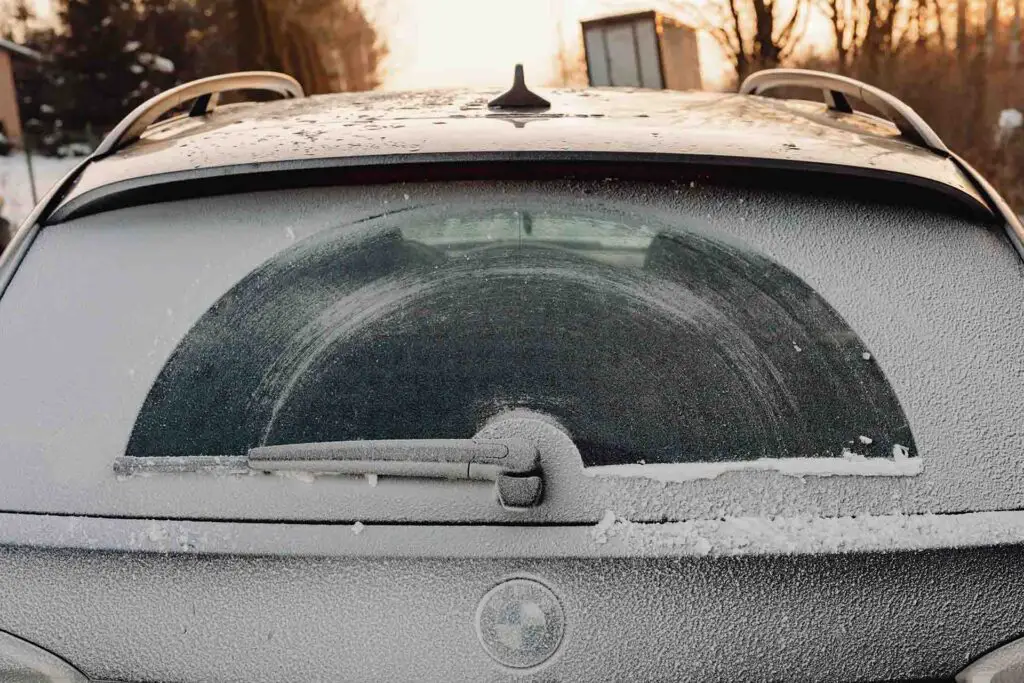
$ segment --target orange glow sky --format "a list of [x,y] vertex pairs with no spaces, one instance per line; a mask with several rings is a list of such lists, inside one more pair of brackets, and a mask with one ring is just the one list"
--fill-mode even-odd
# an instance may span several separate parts
[[[558,48],[558,25],[561,18],[563,39],[568,47],[577,48],[581,44],[580,19],[652,8],[650,0],[369,0],[368,5],[386,31],[391,49],[385,82],[386,88],[416,88],[436,86],[460,86],[504,85],[510,82],[513,64],[523,62],[528,83],[539,85],[551,82],[555,75],[555,58]],[[711,86],[720,81],[725,64],[713,40],[701,36],[701,54],[704,76]]]
[[[504,85],[510,82],[513,64],[523,62],[528,83],[539,85],[551,82],[555,74],[555,58],[558,48],[558,26],[561,19],[563,39],[568,46],[579,47],[582,41],[579,20],[640,10],[670,8],[674,0],[363,0],[364,4],[385,30],[391,49],[385,82],[385,88],[418,88],[436,86],[459,86]],[[701,65],[705,89],[720,88],[732,73],[722,52],[710,36],[701,33],[699,40]],[[808,44],[815,47],[829,43],[829,27],[823,15],[811,14],[804,33]],[[791,0],[781,0],[780,9],[786,11]],[[703,0],[692,0],[698,6]]]
[[[662,0],[363,0],[372,17],[385,31],[391,51],[385,66],[385,89],[404,89],[455,86],[505,85],[510,82],[514,63],[523,63],[528,83],[535,85],[550,84],[555,74],[555,61],[559,40],[557,28],[561,19],[563,39],[569,47],[579,47],[581,40],[579,20],[594,17],[662,7]],[[711,89],[721,86],[729,71],[721,53],[710,36],[700,35],[700,56],[705,87]],[[810,26],[809,34],[826,35],[820,18]],[[42,15],[49,13],[50,0],[34,0]]]

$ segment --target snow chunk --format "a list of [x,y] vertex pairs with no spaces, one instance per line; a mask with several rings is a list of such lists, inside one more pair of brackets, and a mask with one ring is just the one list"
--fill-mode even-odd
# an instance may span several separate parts
[[862,461],[866,460],[866,456],[856,453],[852,451],[848,448],[843,448],[841,454],[841,458],[850,461]]
[[175,72],[175,64],[171,60],[161,56],[153,56],[152,63],[152,67],[158,71],[169,74]]
[[277,476],[288,479],[293,479],[300,482],[308,484],[314,483],[316,479],[316,476],[310,472],[298,470],[281,470],[274,473]]
[[147,527],[146,535],[149,540],[154,543],[165,541],[170,537],[170,533],[164,524],[154,521]]
[[582,468],[586,476],[604,477],[646,478],[664,482],[682,482],[715,478],[727,472],[752,471],[758,472],[773,471],[789,476],[801,477],[810,476],[881,476],[898,477],[919,475],[922,470],[921,458],[910,458],[908,449],[898,445],[893,447],[893,459],[874,457],[869,458],[844,448],[841,457],[801,458],[761,458],[756,460],[713,462],[634,464],[594,466]]
[[712,542],[704,536],[696,524],[690,523],[666,524],[638,524],[617,516],[612,510],[607,510],[601,520],[590,533],[597,543],[604,544],[612,537],[620,537],[632,544],[638,544],[649,548],[667,545],[682,549],[689,554],[704,556],[712,551]]
[[365,476],[370,487],[376,487],[378,483],[378,474],[366,474]]
[[872,356],[869,352],[863,352],[861,355],[862,359],[867,360],[871,360]]
[[133,40],[126,43],[123,48],[124,52],[128,53],[137,51],[141,46],[141,42]]
[[861,434],[858,438],[861,443],[865,445],[869,445],[873,443],[873,439],[869,437],[862,435]]
[[998,126],[1002,129],[1015,129],[1024,126],[1024,115],[1019,110],[1013,109],[1006,109],[1001,111],[998,120]]
[[630,552],[666,552],[702,556],[722,556],[837,553],[903,549],[914,550],[939,547],[960,548],[1017,542],[1024,530],[1024,518],[1018,513],[975,513],[967,515],[859,515],[855,517],[730,517],[714,520],[694,520],[666,523],[635,523],[619,518],[604,533],[604,538],[617,537]]
[[1004,142],[1012,136],[1017,129],[1021,128],[1024,123],[1024,115],[1018,109],[1005,109],[1000,112],[997,125],[996,140],[997,144]]
[[58,158],[68,158],[88,156],[92,152],[92,148],[88,144],[80,142],[74,142],[59,146],[56,151]]
[[365,526],[362,522],[357,522],[352,525],[352,530],[354,534],[358,535],[364,530]]
[[602,518],[594,528],[591,533],[594,540],[598,543],[603,544],[607,542],[609,533],[615,525],[617,517],[615,513],[611,510],[606,510]]
[[[138,53],[137,63],[148,66],[159,72],[166,73],[173,73],[175,69],[174,63],[170,60],[161,56],[146,52]],[[134,64],[131,71],[135,72]]]
[[177,544],[179,549],[186,552],[195,550],[197,547],[197,540],[189,536],[188,532],[182,531],[177,538]]

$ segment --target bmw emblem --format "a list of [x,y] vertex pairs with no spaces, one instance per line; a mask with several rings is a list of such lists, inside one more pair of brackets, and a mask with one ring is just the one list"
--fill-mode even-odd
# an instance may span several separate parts
[[482,646],[491,657],[505,666],[523,669],[537,666],[548,660],[558,649],[564,635],[565,625],[564,615],[558,599],[546,586],[534,580],[518,578],[505,581],[492,588],[481,600],[476,615],[476,630]]

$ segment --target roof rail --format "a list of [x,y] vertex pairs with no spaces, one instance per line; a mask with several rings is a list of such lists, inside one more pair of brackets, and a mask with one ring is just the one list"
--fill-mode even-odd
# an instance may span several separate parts
[[926,122],[909,106],[894,96],[880,89],[848,77],[818,71],[795,69],[769,69],[747,76],[740,88],[740,95],[759,95],[770,90],[785,87],[804,87],[821,89],[829,110],[847,113],[854,112],[846,97],[852,97],[867,104],[889,119],[907,141],[941,155],[953,162],[985,200],[994,216],[1002,219],[1007,237],[1020,259],[1024,263],[1024,221],[986,180],[966,161],[952,152]]
[[102,141],[93,153],[93,158],[99,158],[113,153],[139,139],[143,132],[163,115],[189,100],[196,100],[188,116],[201,116],[213,110],[221,93],[240,90],[255,90],[275,92],[287,98],[304,98],[302,86],[290,76],[274,72],[253,71],[217,75],[182,84],[155,96],[137,107],[120,122]]
[[941,139],[923,119],[909,106],[894,96],[878,88],[848,77],[818,71],[795,69],[771,69],[754,73],[746,78],[739,89],[741,94],[760,95],[770,90],[786,87],[820,88],[829,110],[851,114],[854,110],[846,97],[850,97],[867,104],[884,116],[897,127],[904,138],[916,145],[946,156],[951,153]]

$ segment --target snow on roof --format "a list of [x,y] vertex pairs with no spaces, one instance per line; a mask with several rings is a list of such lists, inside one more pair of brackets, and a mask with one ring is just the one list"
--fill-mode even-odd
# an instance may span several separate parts
[[89,166],[64,201],[65,208],[90,193],[124,182],[162,184],[174,173],[222,175],[279,163],[319,163],[342,159],[351,164],[395,154],[432,162],[440,155],[581,154],[672,154],[723,160],[745,159],[764,164],[821,164],[859,174],[880,174],[943,189],[973,209],[988,210],[974,188],[950,160],[901,140],[896,126],[868,117],[843,118],[842,127],[824,114],[824,104],[717,93],[616,88],[575,90],[537,88],[537,92],[550,101],[552,109],[528,114],[493,111],[486,103],[502,91],[497,89],[348,93],[220,107],[207,116],[173,118],[148,130],[140,140],[114,155]]
[[37,51],[31,49],[16,43],[0,38],[0,48],[16,55],[38,61],[42,61],[43,55]]

